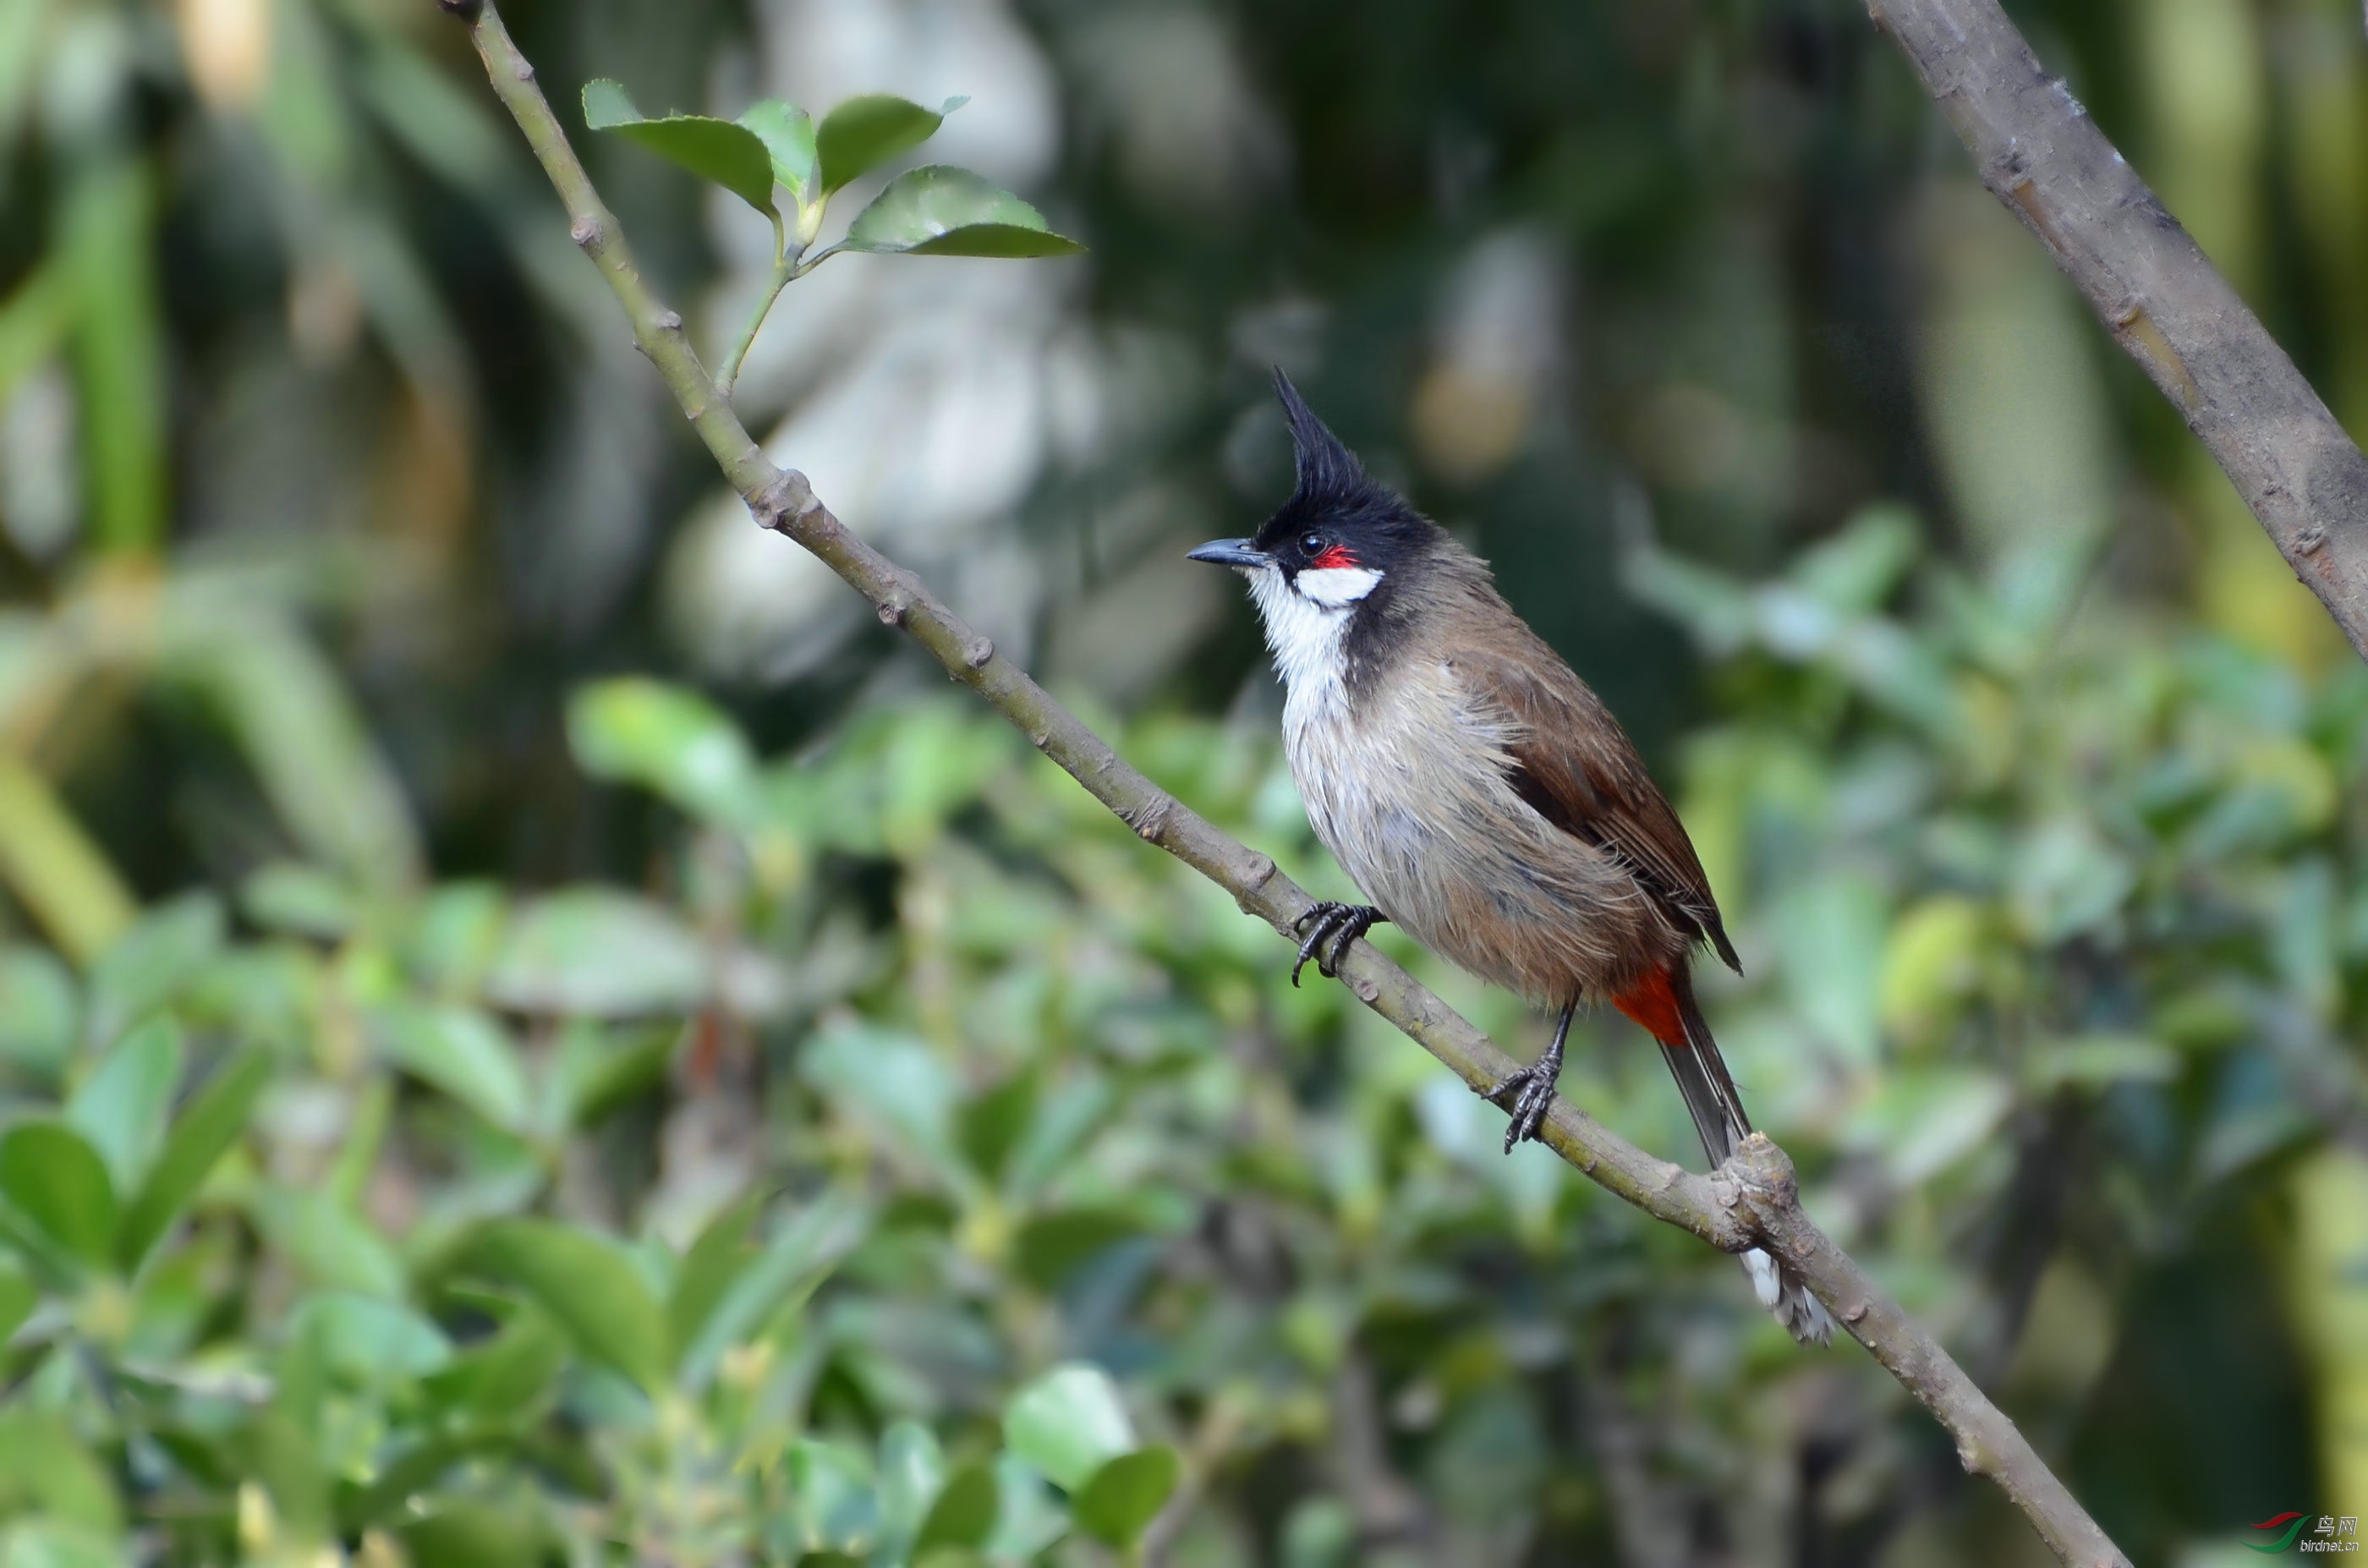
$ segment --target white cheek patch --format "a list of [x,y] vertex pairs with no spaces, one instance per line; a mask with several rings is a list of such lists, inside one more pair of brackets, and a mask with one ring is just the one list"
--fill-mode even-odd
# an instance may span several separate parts
[[1358,567],[1338,567],[1303,570],[1295,576],[1294,586],[1299,594],[1315,604],[1329,608],[1344,608],[1366,597],[1382,579],[1382,573]]

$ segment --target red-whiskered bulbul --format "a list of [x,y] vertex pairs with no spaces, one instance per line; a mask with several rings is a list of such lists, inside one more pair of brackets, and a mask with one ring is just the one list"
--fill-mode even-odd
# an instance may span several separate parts
[[[1605,704],[1503,600],[1485,562],[1365,472],[1278,369],[1275,381],[1296,447],[1296,490],[1253,538],[1212,541],[1190,559],[1232,567],[1246,576],[1286,693],[1283,725],[1289,764],[1316,834],[1373,904],[1320,903],[1310,911],[1292,980],[1311,958],[1328,977],[1349,944],[1377,922],[1392,922],[1451,961],[1559,1014],[1551,1044],[1536,1063],[1498,1084],[1488,1097],[1511,1103],[1506,1149],[1535,1134],[1551,1101],[1576,1009],[1606,999],[1657,1040],[1713,1167],[1729,1157],[1752,1127],[1692,992],[1689,966],[1702,943],[1740,971],[1697,854],[1678,817]],[[1803,1343],[1826,1343],[1832,1320],[1791,1268],[1757,1249],[1742,1256],[1759,1299]]]

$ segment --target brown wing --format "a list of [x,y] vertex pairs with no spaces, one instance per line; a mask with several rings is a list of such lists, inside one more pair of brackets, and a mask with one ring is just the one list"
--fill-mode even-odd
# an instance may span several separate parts
[[1509,780],[1524,801],[1553,824],[1617,856],[1685,930],[1710,943],[1728,967],[1741,971],[1702,869],[1684,828],[1610,710],[1540,642],[1531,658],[1519,661],[1483,650],[1458,648],[1448,660],[1478,699],[1500,708],[1518,726]]

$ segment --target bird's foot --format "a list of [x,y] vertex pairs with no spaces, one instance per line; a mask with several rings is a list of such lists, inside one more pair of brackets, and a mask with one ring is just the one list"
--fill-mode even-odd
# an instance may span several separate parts
[[1536,1062],[1506,1076],[1490,1089],[1484,1097],[1509,1111],[1510,1119],[1503,1147],[1508,1155],[1521,1141],[1534,1140],[1551,1106],[1564,1062],[1566,1037],[1576,1003],[1564,1010],[1551,1043]]
[[1350,943],[1366,933],[1374,925],[1387,922],[1387,918],[1377,907],[1325,901],[1312,905],[1300,918],[1293,928],[1307,930],[1290,974],[1292,986],[1299,986],[1301,970],[1313,960],[1325,978],[1336,978],[1338,966]]

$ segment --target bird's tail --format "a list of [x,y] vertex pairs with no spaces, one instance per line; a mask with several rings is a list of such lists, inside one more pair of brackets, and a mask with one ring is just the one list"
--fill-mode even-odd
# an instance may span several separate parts
[[[1615,1005],[1656,1038],[1713,1168],[1726,1161],[1752,1129],[1736,1088],[1693,995],[1688,972],[1680,962],[1613,998]],[[1792,1267],[1756,1247],[1739,1256],[1759,1301],[1803,1344],[1827,1344],[1834,1327],[1831,1317]]]

